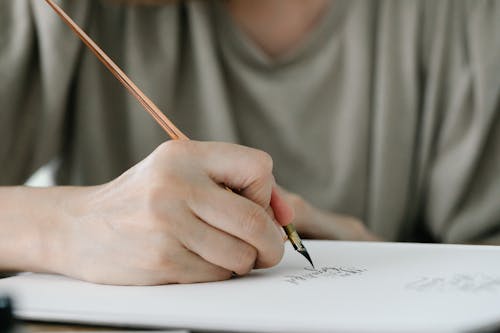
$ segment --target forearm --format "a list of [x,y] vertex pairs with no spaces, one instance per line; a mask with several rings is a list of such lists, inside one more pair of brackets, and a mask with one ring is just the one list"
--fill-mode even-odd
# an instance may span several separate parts
[[362,221],[354,217],[327,212],[316,208],[312,214],[313,218],[314,226],[312,229],[314,234],[312,238],[322,239],[326,238],[342,240],[365,241],[381,241],[383,239],[373,233],[364,225]]
[[293,222],[301,235],[306,238],[315,239],[349,240],[353,241],[380,241],[384,240],[373,233],[358,219],[354,217],[325,211],[315,207],[298,195],[286,191],[281,189],[290,205],[295,209],[295,218]]
[[68,218],[68,210],[66,204],[74,192],[69,188],[40,188],[18,187],[0,187],[0,271],[26,271],[49,272],[55,268],[57,257],[53,254],[60,253],[61,244],[59,236],[60,232],[61,221]]

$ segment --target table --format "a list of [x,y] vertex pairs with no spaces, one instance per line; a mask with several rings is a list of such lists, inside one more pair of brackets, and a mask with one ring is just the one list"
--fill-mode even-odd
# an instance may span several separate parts
[[94,326],[80,325],[56,324],[43,323],[33,322],[21,322],[17,324],[17,328],[20,333],[38,333],[61,332],[84,332],[82,331],[100,332],[107,331],[105,332],[116,331],[123,331],[128,329],[121,329],[105,327]]
[[[128,328],[122,328],[99,326],[80,325],[64,324],[49,323],[31,322],[25,322],[21,321],[16,325],[16,329],[14,333],[49,333],[66,332],[64,333],[73,332],[97,332],[95,333],[104,332],[122,332],[126,331],[137,332],[139,329]],[[140,331],[150,331],[145,329]],[[197,333],[192,331],[189,333]],[[169,330],[164,330],[167,332]]]

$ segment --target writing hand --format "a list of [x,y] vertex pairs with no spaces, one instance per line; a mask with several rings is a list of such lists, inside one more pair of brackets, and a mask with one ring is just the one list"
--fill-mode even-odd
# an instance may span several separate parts
[[[273,191],[272,160],[268,155],[260,151],[231,144],[172,141],[164,144],[144,160],[110,183],[78,191],[77,199],[67,202],[69,221],[60,224],[59,250],[51,253],[58,258],[54,271],[97,283],[132,285],[149,285],[171,283],[188,283],[229,279],[234,271],[240,275],[247,274],[253,267],[262,268],[276,265],[281,259],[284,251],[281,227],[268,215],[272,195],[279,208],[279,216],[291,217],[290,209]],[[225,186],[238,190],[238,194],[224,190]]]

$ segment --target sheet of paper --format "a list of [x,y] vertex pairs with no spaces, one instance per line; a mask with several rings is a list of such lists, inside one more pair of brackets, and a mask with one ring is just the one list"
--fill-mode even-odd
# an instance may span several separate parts
[[[114,329],[109,331],[101,330],[97,331],[100,333],[190,333],[189,331],[185,330],[146,330],[142,331],[130,330],[127,329],[122,331]],[[75,331],[70,330],[66,331],[62,330],[57,330],[57,329],[54,331],[44,331],[44,333],[75,333]],[[96,333],[96,331],[95,330],[91,330],[87,331],[78,329],[78,333]]]
[[173,285],[150,287],[124,287],[97,285],[57,276],[30,274],[0,280],[0,292],[7,292],[15,297],[17,316],[27,319],[126,325],[141,327],[194,329],[222,331],[275,332],[398,332],[407,331],[424,332],[466,331],[500,324],[500,247],[390,243],[369,243],[310,241],[306,245],[316,265],[316,270],[311,269],[300,255],[288,248],[282,263],[275,268],[255,271],[248,276],[223,282],[188,285]]

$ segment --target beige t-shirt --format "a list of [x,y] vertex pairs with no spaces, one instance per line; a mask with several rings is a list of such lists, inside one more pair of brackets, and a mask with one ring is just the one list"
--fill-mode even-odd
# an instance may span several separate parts
[[[334,1],[304,43],[278,59],[271,59],[241,32],[218,1],[196,1],[153,7],[126,7],[102,0],[75,1],[61,0],[63,6],[181,129],[194,139],[236,142],[266,150],[274,157],[276,178],[283,187],[298,193],[322,209],[353,215],[363,220],[372,231],[390,240],[427,240],[449,242],[500,241],[500,1]],[[0,0],[0,185],[22,184],[35,169],[57,157],[61,162],[57,180],[62,184],[88,185],[109,181],[143,158],[168,137],[48,7],[40,0]]]

